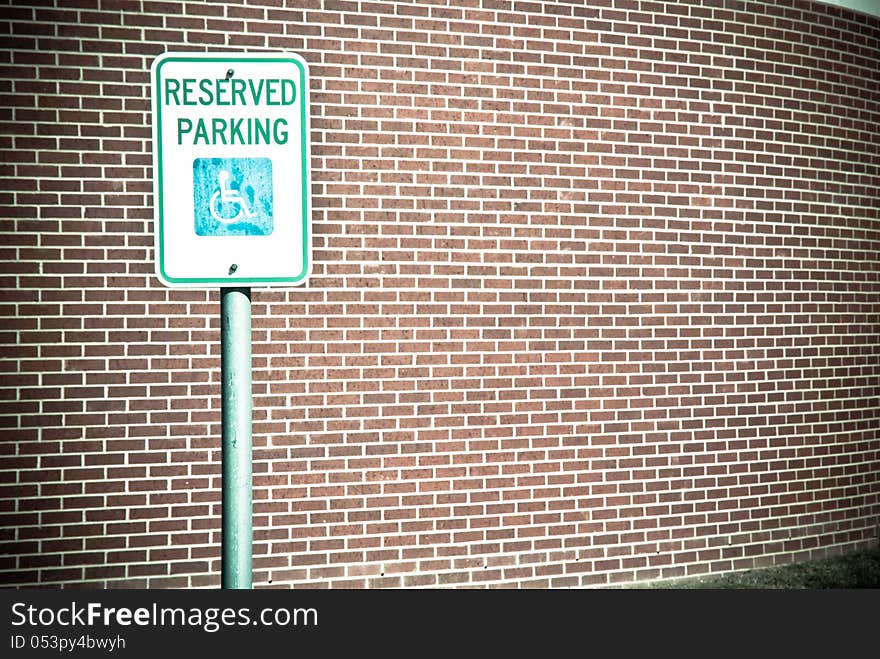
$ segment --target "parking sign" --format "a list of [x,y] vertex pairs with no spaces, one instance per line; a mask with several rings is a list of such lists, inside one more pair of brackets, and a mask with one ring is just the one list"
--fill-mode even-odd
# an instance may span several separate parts
[[308,68],[303,58],[291,53],[164,53],[152,63],[152,85],[156,275],[165,286],[200,288],[219,286],[290,286],[302,283],[310,273],[309,188]]

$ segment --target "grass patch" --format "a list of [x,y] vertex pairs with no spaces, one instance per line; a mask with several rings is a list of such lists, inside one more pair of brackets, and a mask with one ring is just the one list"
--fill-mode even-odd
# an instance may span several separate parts
[[664,589],[829,589],[880,588],[880,548],[871,550],[796,564],[709,576],[636,584],[635,588]]

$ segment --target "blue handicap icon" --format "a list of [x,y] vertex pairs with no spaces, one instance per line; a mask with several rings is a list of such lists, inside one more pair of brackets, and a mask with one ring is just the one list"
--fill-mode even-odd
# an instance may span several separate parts
[[270,235],[273,230],[273,215],[272,164],[269,158],[198,158],[193,161],[193,190],[195,233],[199,236],[249,236]]

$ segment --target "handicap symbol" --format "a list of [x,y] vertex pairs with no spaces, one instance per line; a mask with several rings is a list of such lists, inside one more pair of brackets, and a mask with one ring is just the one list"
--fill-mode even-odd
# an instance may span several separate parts
[[274,220],[272,162],[269,158],[196,158],[193,162],[193,195],[194,229],[197,236],[266,236],[272,234]]
[[[252,218],[257,214],[250,209],[246,200],[241,194],[240,190],[234,188],[229,184],[230,175],[228,171],[224,169],[219,171],[217,178],[219,184],[219,188],[212,196],[209,203],[209,210],[214,219],[224,224],[232,224],[244,218]],[[233,217],[226,217],[221,213],[224,204],[234,204],[238,206],[238,211]]]

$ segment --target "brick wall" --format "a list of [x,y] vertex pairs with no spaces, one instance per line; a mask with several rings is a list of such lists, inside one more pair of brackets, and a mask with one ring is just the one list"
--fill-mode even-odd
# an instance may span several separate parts
[[303,54],[311,69],[314,274],[304,287],[253,291],[255,587],[596,586],[781,564],[877,546],[880,527],[880,297],[880,93],[880,20],[805,0],[561,1],[442,0],[185,2],[68,0],[2,6],[2,145],[0,319],[1,583],[14,586],[201,587],[219,584],[219,292],[167,290],[154,279],[149,65],[164,50],[287,49]]

